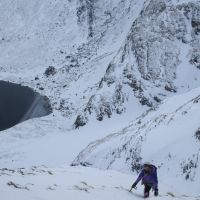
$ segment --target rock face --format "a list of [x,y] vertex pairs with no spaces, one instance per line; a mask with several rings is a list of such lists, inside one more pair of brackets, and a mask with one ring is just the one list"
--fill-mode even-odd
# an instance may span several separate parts
[[197,138],[200,142],[200,129],[198,129],[195,133],[196,140]]
[[[192,2],[179,4],[175,4],[170,1],[160,0],[151,0],[145,4],[138,18],[133,23],[124,43],[119,50],[108,66],[104,75],[95,94],[91,97],[82,114],[77,118],[82,120],[84,125],[89,119],[92,112],[99,122],[106,117],[111,117],[113,113],[122,114],[127,108],[125,104],[131,100],[130,96],[137,98],[141,105],[149,107],[153,107],[160,103],[167,96],[175,95],[174,93],[185,91],[194,86],[190,81],[182,80],[182,85],[176,83],[181,79],[188,75],[184,73],[185,67],[194,72],[199,66],[199,57],[200,53],[199,48],[200,39],[199,34],[200,6],[199,2]],[[183,54],[189,53],[183,60]],[[199,78],[195,85],[199,86]],[[187,77],[190,80],[192,77]],[[76,127],[78,126],[76,121]]]

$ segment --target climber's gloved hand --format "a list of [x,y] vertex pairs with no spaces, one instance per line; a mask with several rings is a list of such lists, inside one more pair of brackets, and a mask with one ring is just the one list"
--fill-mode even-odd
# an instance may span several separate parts
[[131,188],[136,188],[137,183],[134,183]]

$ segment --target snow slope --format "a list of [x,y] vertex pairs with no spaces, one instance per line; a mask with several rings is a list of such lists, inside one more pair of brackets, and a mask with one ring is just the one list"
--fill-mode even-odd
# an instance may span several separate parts
[[200,142],[199,138],[200,98],[200,87],[187,93],[181,95],[177,95],[166,100],[155,110],[150,110],[128,126],[120,131],[109,135],[103,139],[95,141],[88,145],[78,156],[73,163],[73,165],[83,165],[92,166],[104,169],[113,169],[126,172],[139,171],[143,162],[149,161],[155,164],[159,167],[159,177],[167,183],[170,184],[173,179],[173,184],[177,185],[176,187],[180,188],[184,185],[188,185],[187,192],[191,194],[199,194],[199,179],[200,175],[199,167],[200,163],[199,158],[200,149],[199,142]]
[[[127,175],[111,176],[112,187],[120,187],[128,189],[136,176],[143,161],[150,160],[158,166],[159,180],[159,186],[162,198],[167,199],[173,198],[165,196],[167,192],[171,192],[179,198],[195,199],[191,197],[185,197],[182,195],[199,196],[199,135],[195,134],[199,128],[199,117],[200,89],[198,88],[190,92],[172,97],[165,101],[155,110],[151,110],[131,123],[121,131],[117,130],[112,130],[113,124],[103,129],[100,122],[93,127],[89,125],[79,130],[70,130],[64,127],[65,119],[57,116],[56,120],[50,120],[52,116],[49,116],[42,119],[33,119],[1,133],[0,138],[0,143],[1,147],[0,152],[1,157],[0,162],[1,168],[7,168],[17,171],[21,168],[28,173],[32,173],[31,167],[43,165],[51,167],[45,171],[53,171],[53,175],[59,173],[55,178],[48,175],[44,176],[37,172],[35,178],[24,175],[21,181],[19,172],[13,173],[5,170],[5,173],[12,173],[12,176],[1,175],[1,182],[5,197],[9,200],[8,190],[11,198],[16,191],[21,199],[26,197],[35,198],[34,191],[42,191],[36,196],[44,199],[49,196],[49,192],[44,192],[44,188],[53,187],[54,184],[60,185],[61,188],[69,187],[73,188],[74,173],[77,174],[78,184],[83,180],[94,187],[95,183],[90,183],[90,179],[88,174],[99,174],[98,170],[87,168],[81,168],[80,172],[74,172],[74,168],[68,167],[76,156],[88,143],[93,142],[83,151],[82,151],[73,163],[73,165],[82,164],[104,169],[111,169],[126,172]],[[93,181],[98,183],[96,187],[100,187],[110,175],[110,171],[102,171],[98,177],[91,177]],[[112,195],[120,194],[129,198],[130,194],[125,191],[113,191],[106,188],[104,193],[98,197],[108,199]],[[32,192],[10,189],[6,185],[10,180],[23,186],[30,186]],[[68,190],[58,189],[59,194],[55,191],[54,195],[61,195],[61,199],[71,194]],[[65,174],[65,169],[70,171],[62,181]],[[94,193],[98,196],[98,189],[94,189]],[[30,184],[39,185],[36,189]],[[121,182],[124,176],[127,182]],[[138,194],[142,194],[142,186],[140,189]],[[115,133],[108,136],[109,131]],[[83,173],[84,180],[79,175]],[[75,194],[79,200],[79,193]],[[59,167],[65,163],[65,167]],[[38,172],[43,170],[39,167]],[[107,136],[102,139],[103,135]]]
[[[128,199],[142,199],[142,186],[138,186],[138,190],[134,190],[132,193],[128,192],[133,181],[135,177],[126,174],[122,174],[118,172],[110,171],[100,171],[95,169],[85,168],[74,168],[65,166],[60,168],[48,168],[44,167],[33,167],[29,169],[22,169],[10,170],[8,169],[0,170],[1,177],[0,181],[1,193],[1,200],[12,200],[14,196],[15,199],[28,200],[35,200],[39,199],[48,200],[58,199],[62,200],[66,199],[87,200],[94,200],[92,199],[102,200],[117,199],[115,200]],[[161,200],[181,199],[186,200],[198,200],[200,197],[189,197],[174,190],[168,190],[164,184],[159,195],[156,199]],[[155,199],[152,192],[150,199]]]
[[[46,117],[39,119],[32,119],[0,133],[0,168],[8,168],[12,170],[1,169],[0,185],[3,191],[3,196],[5,200],[13,199],[13,195],[20,199],[54,199],[58,197],[63,198],[88,199],[133,198],[140,199],[141,189],[136,195],[127,193],[126,189],[130,187],[134,177],[116,172],[110,171],[101,171],[89,168],[72,168],[68,165],[87,165],[103,169],[111,169],[136,175],[144,161],[149,160],[159,166],[160,190],[161,196],[157,199],[173,199],[167,192],[173,192],[177,199],[198,199],[199,193],[199,137],[200,53],[200,2],[196,0],[59,0],[28,1],[23,0],[0,0],[0,79],[27,85],[49,98],[54,112]],[[30,191],[16,189],[5,185],[11,181],[30,188]],[[29,174],[23,176],[23,170]],[[32,167],[43,165],[47,167]],[[80,182],[86,181],[88,185]],[[88,189],[90,193],[84,191]]]

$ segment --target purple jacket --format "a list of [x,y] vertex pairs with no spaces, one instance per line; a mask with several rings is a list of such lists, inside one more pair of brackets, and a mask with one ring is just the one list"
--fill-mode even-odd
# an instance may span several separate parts
[[154,190],[157,189],[158,189],[158,185],[157,172],[157,168],[153,165],[151,165],[151,172],[148,173],[144,171],[144,169],[142,170],[137,179],[135,182],[137,184],[141,179],[142,181],[143,184],[147,184],[151,185]]

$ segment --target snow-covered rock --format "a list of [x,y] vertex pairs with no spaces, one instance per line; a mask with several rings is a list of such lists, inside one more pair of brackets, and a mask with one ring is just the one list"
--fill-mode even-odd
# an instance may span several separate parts
[[[164,0],[151,0],[145,4],[138,18],[134,21],[130,30],[124,42],[117,53],[107,67],[105,74],[100,83],[96,94],[91,97],[82,114],[78,116],[76,123],[76,127],[86,124],[93,112],[95,117],[101,121],[106,117],[110,117],[114,113],[120,114],[131,108],[134,113],[134,108],[133,104],[127,108],[125,102],[133,101],[136,97],[142,106],[152,107],[158,104],[168,96],[174,95],[174,93],[185,92],[200,85],[200,78],[199,80],[200,71],[197,69],[199,64],[198,58],[200,54],[199,47],[199,36],[200,6],[199,2],[179,3],[178,5]],[[194,79],[194,71],[196,74]]]

